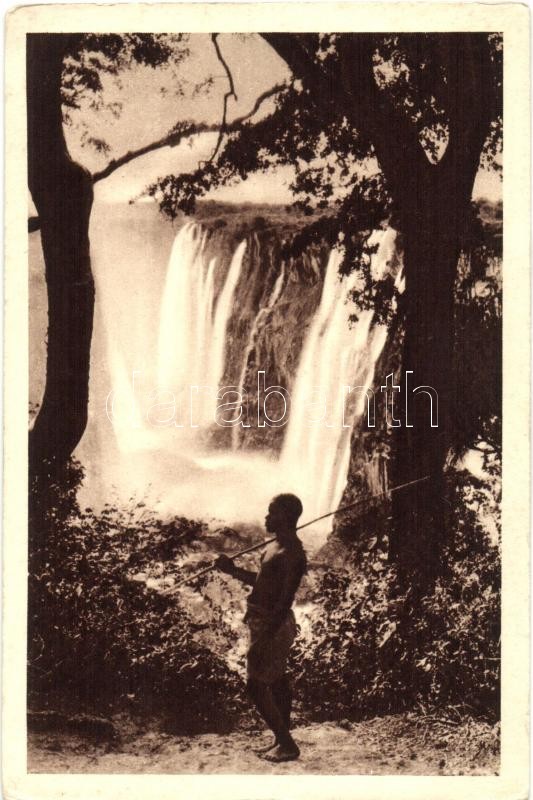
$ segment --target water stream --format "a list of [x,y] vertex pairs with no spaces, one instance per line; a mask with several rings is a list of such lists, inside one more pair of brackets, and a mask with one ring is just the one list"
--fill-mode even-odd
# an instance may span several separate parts
[[[294,491],[303,499],[305,520],[322,514],[339,504],[346,484],[353,426],[366,409],[366,391],[372,384],[376,362],[386,341],[386,329],[373,323],[373,311],[363,312],[353,326],[348,325],[354,304],[345,302],[357,279],[355,275],[340,281],[338,274],[340,251],[331,250],[317,309],[307,323],[307,333],[293,377],[290,415],[284,430],[280,455],[241,449],[243,433],[241,426],[232,429],[226,448],[211,447],[206,432],[215,424],[216,394],[230,356],[240,365],[233,384],[242,390],[251,353],[259,336],[268,337],[271,314],[283,299],[290,277],[287,264],[281,263],[271,289],[249,326],[242,352],[232,352],[236,340],[230,331],[248,281],[243,264],[247,247],[246,240],[240,241],[225,266],[208,245],[209,235],[197,222],[183,225],[168,245],[167,265],[163,275],[154,266],[157,258],[144,259],[140,233],[129,242],[127,263],[116,263],[111,271],[109,253],[118,234],[103,217],[93,243],[97,293],[97,313],[94,337],[90,421],[79,454],[88,471],[84,493],[93,506],[108,498],[112,486],[122,500],[135,497],[154,502],[166,513],[236,522],[261,523],[269,500],[278,491]],[[374,275],[383,274],[394,251],[394,233],[377,233],[378,251],[371,257]],[[307,535],[319,545],[330,527],[329,521]],[[119,297],[126,301],[128,313],[117,306]],[[107,389],[103,414],[103,388]]]

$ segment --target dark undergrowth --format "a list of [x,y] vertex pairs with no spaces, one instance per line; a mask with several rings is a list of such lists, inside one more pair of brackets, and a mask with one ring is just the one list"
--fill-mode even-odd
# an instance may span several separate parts
[[[59,480],[44,475],[32,485],[30,508],[28,703],[33,712],[108,717],[126,712],[132,719],[158,718],[166,729],[183,734],[232,730],[237,724],[254,725],[244,693],[245,632],[241,623],[246,591],[234,579],[210,573],[197,589],[187,588],[167,597],[161,594],[185,568],[198,568],[212,560],[214,550],[236,549],[237,533],[225,530],[213,533],[201,522],[182,519],[160,521],[140,502],[132,501],[130,510],[111,505],[99,513],[79,507],[75,496],[83,471],[73,462]],[[399,592],[394,569],[376,540],[369,541],[366,555],[355,564],[347,560],[340,569],[327,565],[309,574],[299,600],[300,633],[293,650],[291,667],[297,692],[297,714],[302,720],[357,719],[414,709],[426,714],[436,709],[459,718],[467,716],[495,722],[499,715],[499,547],[480,523],[480,509],[486,498],[485,488],[464,473],[455,473],[455,534],[446,551],[449,570],[430,596],[418,599],[412,591]]]

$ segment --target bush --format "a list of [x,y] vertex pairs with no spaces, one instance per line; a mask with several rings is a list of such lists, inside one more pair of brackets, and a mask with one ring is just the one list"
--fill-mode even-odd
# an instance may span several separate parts
[[77,506],[73,489],[82,474],[79,465],[71,465],[59,483],[40,482],[48,487],[43,491],[34,485],[30,508],[29,633],[29,701],[38,708],[51,704],[70,704],[78,710],[131,705],[140,711],[165,712],[175,730],[190,731],[229,727],[240,710],[242,680],[214,650],[198,642],[194,635],[202,628],[186,608],[179,595],[164,597],[160,592],[188,555],[202,558],[200,538],[204,532],[203,524],[179,518],[167,524],[155,519],[140,501],[127,513],[109,505],[97,516],[89,507],[82,512]]
[[[72,464],[56,481],[47,476],[32,486],[30,509],[29,632],[29,700],[34,709],[60,706],[88,712],[125,708],[164,715],[173,730],[181,733],[230,729],[248,707],[243,689],[245,638],[242,623],[246,590],[229,577],[211,573],[199,591],[191,588],[165,598],[160,590],[172,583],[186,561],[199,568],[211,559],[210,534],[202,523],[181,518],[166,522],[156,519],[142,503],[133,500],[129,512],[109,505],[100,514],[78,508],[75,489],[82,475],[80,465]],[[455,535],[444,550],[449,568],[430,596],[419,598],[414,590],[402,591],[378,536],[372,539],[361,562],[307,577],[308,602],[297,610],[302,629],[291,655],[298,700],[304,715],[318,719],[380,715],[414,707],[454,707],[457,713],[481,716],[493,721],[499,717],[499,547],[481,523],[483,506],[494,516],[491,496],[484,484],[463,471],[453,475]]]
[[355,717],[398,712],[408,707],[454,707],[459,714],[473,713],[493,721],[499,718],[500,615],[500,554],[498,545],[480,523],[479,504],[487,501],[483,485],[466,472],[455,473],[455,535],[443,554],[449,570],[437,581],[433,594],[422,598],[417,597],[415,585],[405,593],[400,591],[396,573],[375,538],[362,562],[341,572],[326,571],[316,587],[316,603],[309,615],[308,634],[300,636],[294,656],[297,684],[304,703],[316,715],[323,718],[351,713]]

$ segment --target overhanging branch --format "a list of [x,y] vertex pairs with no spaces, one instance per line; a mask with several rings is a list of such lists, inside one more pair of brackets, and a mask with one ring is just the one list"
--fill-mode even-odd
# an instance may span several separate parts
[[[175,147],[187,138],[204,133],[211,133],[220,131],[220,124],[188,123],[179,130],[174,129],[163,137],[142,147],[127,152],[118,158],[109,162],[106,167],[92,175],[93,184],[107,178],[114,172],[137,158],[164,147]],[[260,94],[249,111],[226,124],[225,133],[231,133],[240,130],[244,124],[253,118],[265,101],[287,89],[287,84],[278,84]],[[40,222],[38,217],[33,216],[28,219],[28,232],[32,233],[40,229]]]
[[[107,178],[114,172],[135,159],[164,147],[175,147],[185,139],[205,133],[215,133],[222,129],[218,123],[210,125],[191,122],[179,130],[174,130],[157,140],[134,150],[130,150],[119,158],[115,158],[105,167],[92,175],[92,182],[96,183]],[[286,83],[278,83],[265,91],[257,97],[251,109],[244,114],[225,125],[225,133],[233,133],[237,131],[257,113],[265,101],[288,88]],[[38,217],[29,217],[28,222],[28,233],[33,233],[42,227]],[[211,159],[216,155],[216,149]]]
[[[160,139],[135,150],[129,151],[122,156],[113,160],[103,169],[92,176],[94,183],[106,178],[118,169],[133,160],[163,147],[174,147],[178,145],[185,139],[204,133],[211,133],[220,131],[220,124],[190,123],[185,125],[179,130],[173,130]],[[254,116],[266,100],[278,94],[287,88],[287,84],[277,84],[257,97],[252,108],[243,115],[226,124],[225,131],[229,133],[237,131]]]
[[110,161],[106,167],[99,171],[93,174],[93,182],[95,183],[108,177],[115,171],[135,159],[154,151],[164,147],[174,147],[178,145],[185,139],[202,133],[211,132],[218,130],[218,126],[209,125],[200,123],[191,123],[178,130],[174,130],[159,139],[144,146],[127,152],[118,158]]
[[408,119],[394,108],[375,80],[373,70],[374,37],[364,34],[342,34],[337,43],[337,57],[321,60],[316,57],[319,41],[317,36],[312,34],[290,34],[266,33],[261,35],[287,64],[295,77],[301,79],[307,89],[311,89],[316,99],[317,113],[327,118],[333,108],[342,109],[353,126],[372,143],[381,168],[386,172],[389,180],[395,180],[398,188],[404,188],[412,182],[415,173],[414,164],[422,173],[430,166],[419,141],[416,128],[410,124]]

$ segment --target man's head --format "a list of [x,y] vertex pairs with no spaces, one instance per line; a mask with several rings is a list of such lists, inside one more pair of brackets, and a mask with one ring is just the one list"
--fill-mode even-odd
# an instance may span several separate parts
[[273,533],[283,532],[294,529],[299,518],[303,510],[302,504],[298,497],[291,493],[277,495],[270,503],[265,521],[266,531]]

